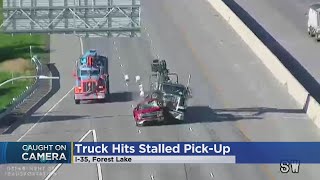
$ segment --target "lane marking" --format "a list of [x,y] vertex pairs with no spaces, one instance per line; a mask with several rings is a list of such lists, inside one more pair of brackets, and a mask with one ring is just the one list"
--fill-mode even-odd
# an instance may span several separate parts
[[134,105],[132,104],[131,103],[131,107],[134,108]]
[[119,55],[118,59],[120,60],[121,58]]
[[[211,76],[208,76],[207,72],[208,72],[206,67],[207,66],[203,65],[203,62],[198,60],[202,58],[199,58],[199,57],[191,42],[187,35],[186,31],[182,28],[178,28],[178,29],[182,35],[183,39],[184,39],[187,46],[191,51],[192,55],[196,58],[192,58],[200,64],[199,66],[203,71],[204,75],[208,81],[213,87],[215,89],[219,92],[222,92],[220,88],[213,83],[212,82]],[[275,178],[271,172],[270,172],[268,167],[267,166],[259,165],[260,169],[265,172],[269,179],[275,180]],[[235,126],[238,127],[239,130],[244,136],[246,138],[250,141],[248,142],[253,142],[245,135],[245,131],[238,126],[240,125],[236,122]],[[226,104],[230,104],[229,103],[222,100],[223,105],[226,107]],[[169,8],[165,7],[165,10],[168,11],[167,9]],[[229,19],[230,21],[230,18]]]
[[189,127],[189,130],[192,131],[193,131],[192,127]]
[[[100,163],[97,163],[98,178],[98,180],[102,180],[103,178],[102,172],[101,165]],[[96,131],[93,129],[92,131],[94,142],[98,142],[97,137]]]
[[93,130],[88,130],[86,134],[82,136],[78,142],[82,142],[92,131]]
[[80,43],[81,53],[84,54],[83,43],[81,35],[79,38],[80,38]]
[[[17,140],[18,142],[30,132],[37,124],[38,123],[44,119],[48,114],[49,113],[64,99],[68,96],[68,95],[74,88],[73,86],[56,104],[43,115],[45,116],[43,116],[22,136]],[[54,174],[62,165],[62,163],[61,163],[57,165],[56,166],[45,179],[45,180],[49,180]],[[80,38],[80,43],[81,53],[84,54],[83,44],[81,35]],[[88,132],[81,138],[80,138],[79,142],[83,141],[83,139],[93,130],[88,130]]]
[[115,41],[113,41],[114,46],[115,45]]
[[128,83],[126,81],[125,85],[128,86]]
[[71,88],[62,98],[47,111],[37,122],[33,124],[33,126],[28,129],[17,141],[18,142],[22,140],[32,129],[46,117],[55,107],[71,93],[74,88]]
[[141,130],[139,129],[138,128],[138,133],[141,134]]
[[[44,180],[49,180],[56,172],[62,165],[62,163],[59,163],[59,164],[55,166],[55,167],[48,175]],[[83,135],[78,142],[82,142],[92,131],[93,130],[89,130],[86,132],[87,133]]]
[[51,174],[47,174],[49,175],[45,178],[45,180],[49,180],[54,174],[62,165],[62,163],[58,164],[50,173]]

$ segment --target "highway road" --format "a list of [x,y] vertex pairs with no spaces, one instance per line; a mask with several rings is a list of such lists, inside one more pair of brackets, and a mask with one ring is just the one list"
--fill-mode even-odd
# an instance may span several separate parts
[[[80,55],[79,39],[73,36],[51,35],[51,60],[60,72],[60,88],[58,92],[23,124],[11,134],[0,136],[0,141],[92,141],[96,138],[100,141],[319,141],[320,135],[319,131],[301,110],[297,108],[296,103],[286,92],[257,58],[219,15],[204,1],[198,1],[142,0],[142,22],[143,28],[142,37],[129,39],[125,38],[89,38],[83,40],[84,50],[94,48],[99,52],[109,57],[110,86],[112,95],[111,102],[103,104],[87,104],[75,105],[73,100],[72,89],[75,79],[71,76],[75,61]],[[104,179],[135,180],[148,179],[163,180],[174,179],[178,180],[209,179],[238,180],[257,179],[261,180],[286,179],[316,179],[319,166],[303,165],[301,172],[296,175],[284,175],[279,173],[279,165],[252,165],[198,164],[172,164],[110,165],[102,164],[100,168],[93,165],[60,165],[50,179],[55,180],[76,179],[80,180],[99,179],[99,171]],[[132,115],[132,107],[140,100],[139,93],[139,84],[134,81],[136,75],[141,77],[144,88],[148,89],[148,76],[150,72],[150,61],[158,55],[167,60],[170,71],[178,73],[181,81],[186,83],[188,74],[192,74],[191,85],[193,95],[187,113],[187,120],[186,124],[143,127],[136,127]],[[42,180],[53,170],[53,166],[42,166],[2,165],[0,171],[0,179],[13,179]],[[42,172],[42,174],[30,174],[26,177],[12,176],[13,172],[27,172],[25,171]],[[127,73],[131,80],[126,84],[124,77]],[[92,129],[94,133],[86,135]]]
[[[291,64],[298,74],[302,74],[302,70],[298,68],[297,62],[301,64],[311,75],[315,79],[309,78],[306,76],[300,78],[307,80],[310,82],[309,86],[314,86],[316,87],[315,92],[318,97],[319,85],[316,86],[316,82],[320,83],[320,75],[319,70],[320,66],[319,57],[319,43],[315,42],[315,38],[310,37],[307,32],[307,22],[308,18],[307,15],[310,5],[320,1],[312,0],[224,0],[235,7],[233,2],[237,3],[259,23],[271,36],[270,36],[265,33],[257,26],[254,27],[264,40],[266,42],[272,47],[278,52],[279,57]],[[279,45],[280,44],[285,49],[282,49]]]

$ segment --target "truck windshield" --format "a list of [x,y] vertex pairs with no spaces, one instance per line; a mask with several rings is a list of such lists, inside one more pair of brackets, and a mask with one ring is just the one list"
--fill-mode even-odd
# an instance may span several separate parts
[[172,85],[168,85],[164,84],[163,87],[163,91],[167,94],[182,95],[184,94],[185,90],[185,88],[183,87]]
[[87,76],[92,75],[90,76],[95,76],[99,75],[99,71],[97,70],[91,70],[93,71],[87,70],[81,70],[81,76]]
[[81,70],[81,76],[89,76],[89,71],[87,70]]
[[97,70],[93,70],[91,73],[91,75],[97,76],[98,74],[99,76],[99,71]]

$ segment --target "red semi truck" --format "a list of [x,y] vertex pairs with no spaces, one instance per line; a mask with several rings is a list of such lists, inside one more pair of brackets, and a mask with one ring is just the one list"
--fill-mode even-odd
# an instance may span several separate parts
[[74,96],[75,104],[80,104],[81,101],[86,100],[98,100],[101,102],[105,102],[109,94],[109,75],[106,73],[107,71],[106,67],[107,59],[101,56],[98,56],[95,50],[90,50],[83,55],[80,59],[80,62],[76,60],[76,70],[74,73],[76,80],[76,85],[74,89]]

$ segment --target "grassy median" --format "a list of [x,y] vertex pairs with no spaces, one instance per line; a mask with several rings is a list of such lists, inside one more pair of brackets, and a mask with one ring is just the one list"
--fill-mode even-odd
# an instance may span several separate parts
[[[48,35],[34,35],[30,36],[29,34],[17,35],[6,34],[0,31],[0,83],[12,78],[25,75],[31,75],[35,74],[35,69],[34,65],[30,62],[30,45],[33,46],[33,54],[37,54],[41,57],[47,57],[45,49],[47,43]],[[9,105],[13,98],[17,97],[21,93],[26,90],[26,87],[31,85],[34,80],[24,80],[14,81],[13,83],[9,83],[5,85],[0,87],[0,112],[4,110]],[[3,21],[3,18],[1,10],[2,8],[3,0],[0,0],[0,25]]]

